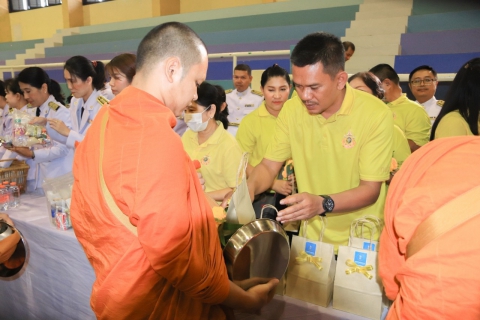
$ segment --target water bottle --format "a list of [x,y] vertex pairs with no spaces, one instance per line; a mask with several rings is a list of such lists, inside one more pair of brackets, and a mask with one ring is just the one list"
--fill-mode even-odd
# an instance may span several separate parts
[[4,211],[8,209],[9,199],[9,194],[4,185],[0,185],[0,211]]
[[8,208],[13,208],[15,207],[14,203],[14,199],[13,190],[12,190],[9,182],[8,181],[4,181],[3,184],[5,187],[6,192],[7,190],[8,198]]
[[10,188],[12,192],[12,197],[13,201],[10,203],[12,203],[12,207],[18,207],[20,204],[20,190],[15,181],[10,183]]

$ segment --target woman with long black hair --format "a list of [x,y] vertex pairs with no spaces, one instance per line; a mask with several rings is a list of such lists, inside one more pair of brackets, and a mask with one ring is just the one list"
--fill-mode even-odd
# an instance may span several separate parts
[[469,135],[479,135],[480,117],[480,57],[471,60],[464,64],[457,73],[449,90],[445,99],[445,103],[442,108],[432,127],[430,140],[446,137]]

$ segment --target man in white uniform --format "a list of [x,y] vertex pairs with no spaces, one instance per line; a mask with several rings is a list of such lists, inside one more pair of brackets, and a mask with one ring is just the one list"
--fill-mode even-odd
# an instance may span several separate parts
[[259,91],[250,89],[250,85],[252,80],[251,69],[247,64],[238,64],[234,70],[233,81],[235,88],[234,90],[226,90],[226,100],[229,114],[228,118],[229,122],[229,126],[228,131],[235,136],[239,125],[244,116],[245,116],[260,106],[264,99],[263,94]]
[[441,109],[444,103],[444,100],[438,100],[434,97],[438,83],[437,73],[433,68],[427,65],[423,65],[414,69],[409,76],[409,87],[416,99],[416,102],[422,105],[428,114],[432,124],[433,124]]

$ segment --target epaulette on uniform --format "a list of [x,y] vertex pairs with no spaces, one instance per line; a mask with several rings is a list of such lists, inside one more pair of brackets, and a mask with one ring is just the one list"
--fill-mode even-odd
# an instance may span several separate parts
[[61,107],[58,104],[52,101],[48,103],[48,105],[52,110],[56,111]]
[[251,92],[252,93],[259,96],[263,97],[263,93],[260,91],[252,89]]
[[443,106],[445,102],[444,100],[438,100],[436,103],[438,106],[443,107]]
[[27,108],[33,108],[33,107],[29,102],[27,105]]
[[234,89],[227,89],[229,90],[225,90],[225,94],[231,93],[233,90]]
[[102,96],[98,96],[97,98],[97,102],[99,102],[102,106],[106,104],[109,104],[109,100]]

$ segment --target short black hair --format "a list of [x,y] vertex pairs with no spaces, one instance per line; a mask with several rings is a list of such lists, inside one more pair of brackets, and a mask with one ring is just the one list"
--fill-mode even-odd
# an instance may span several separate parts
[[352,42],[348,41],[345,41],[342,43],[344,47],[345,52],[346,51],[350,48],[354,51],[355,51],[355,46]]
[[251,67],[249,65],[245,64],[237,64],[239,65],[235,66],[234,70],[245,71],[247,72],[250,77],[251,75]]
[[190,67],[201,62],[201,52],[198,48],[203,46],[206,52],[206,47],[204,43],[199,37],[191,28],[184,24],[179,22],[169,22],[160,25],[152,29],[141,41],[137,50],[136,70],[147,72],[154,64],[167,58],[175,56],[179,58],[182,64],[183,70],[183,76],[187,73]]
[[6,95],[6,89],[3,81],[1,79],[0,82],[0,96],[5,97]]
[[290,77],[287,71],[281,67],[277,64],[274,64],[274,65],[266,69],[262,74],[260,83],[262,88],[265,87],[266,84],[270,78],[275,77],[279,77],[283,78],[290,86],[291,80],[290,82]]
[[299,41],[293,50],[291,56],[291,63],[295,66],[300,67],[304,67],[308,65],[314,65],[320,62],[323,65],[324,73],[328,74],[333,78],[339,71],[343,71],[345,67],[344,49],[342,43],[339,38],[332,34],[321,32],[316,32],[306,36]]
[[5,81],[3,90],[2,90],[2,86],[0,83],[0,91],[3,91],[4,94],[8,91],[14,94],[21,94],[23,97],[23,92],[20,88],[18,81],[16,78],[11,78],[6,80]]
[[388,79],[398,85],[400,81],[399,77],[396,71],[388,64],[379,64],[369,70],[369,72],[371,72],[380,79],[381,83],[382,82],[386,79]]
[[421,65],[412,70],[409,75],[409,82],[410,82],[414,74],[415,73],[420,70],[427,70],[431,72],[434,76],[435,78],[437,77],[437,73],[431,66],[427,65]]

